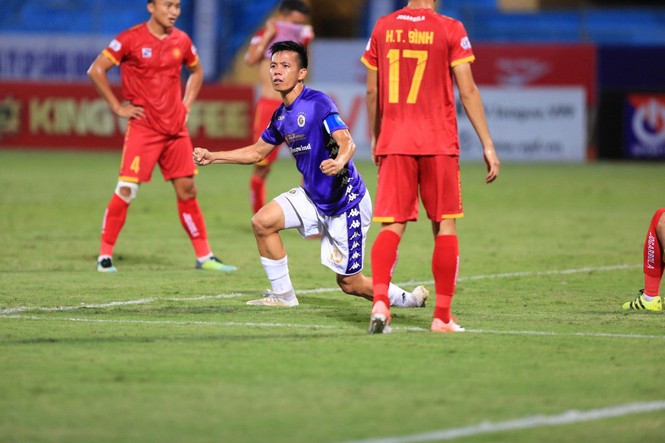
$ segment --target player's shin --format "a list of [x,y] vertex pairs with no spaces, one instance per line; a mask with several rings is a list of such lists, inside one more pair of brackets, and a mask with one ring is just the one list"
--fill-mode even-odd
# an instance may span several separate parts
[[211,249],[208,240],[205,222],[203,215],[196,198],[185,200],[178,199],[178,210],[180,222],[187,233],[192,243],[197,258],[204,258],[212,255]]
[[435,283],[436,301],[434,317],[441,319],[444,323],[449,323],[451,318],[451,305],[455,290],[459,265],[459,252],[458,239],[456,235],[441,235],[436,237],[434,250],[432,260],[432,271]]

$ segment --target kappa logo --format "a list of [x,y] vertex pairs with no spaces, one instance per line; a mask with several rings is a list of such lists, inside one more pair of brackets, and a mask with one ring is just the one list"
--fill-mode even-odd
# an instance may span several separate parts
[[150,48],[142,48],[142,57],[145,58],[151,58],[152,56],[152,49]]

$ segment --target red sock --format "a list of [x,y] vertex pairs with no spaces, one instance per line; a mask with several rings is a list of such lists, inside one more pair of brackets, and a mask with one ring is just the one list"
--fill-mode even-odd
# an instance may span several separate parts
[[388,308],[390,304],[388,294],[388,288],[391,281],[393,270],[396,264],[398,255],[398,247],[401,239],[399,235],[393,231],[384,228],[378,235],[374,242],[371,253],[371,264],[373,284],[373,305],[382,300]]
[[118,195],[114,193],[105,211],[103,219],[101,241],[99,255],[103,255],[112,256],[115,243],[124,224],[126,219],[129,204],[122,199]]
[[435,283],[436,303],[434,313],[434,317],[442,320],[446,323],[449,323],[451,319],[451,311],[450,309],[456,286],[459,263],[459,252],[458,239],[456,235],[440,235],[435,238],[435,245],[432,260],[432,271]]
[[199,206],[196,197],[188,200],[178,200],[178,209],[180,222],[189,236],[195,251],[197,257],[203,257],[211,254],[211,249],[208,242],[207,233],[204,218]]
[[662,247],[658,239],[657,230],[658,223],[662,215],[665,214],[665,208],[660,208],[654,215],[651,221],[647,235],[644,248],[644,256],[643,269],[645,277],[645,286],[644,291],[646,295],[653,296],[658,296],[664,268],[664,264],[662,260]]
[[263,206],[265,202],[266,191],[265,186],[265,179],[252,174],[250,181],[250,202],[252,206],[253,213],[257,213]]

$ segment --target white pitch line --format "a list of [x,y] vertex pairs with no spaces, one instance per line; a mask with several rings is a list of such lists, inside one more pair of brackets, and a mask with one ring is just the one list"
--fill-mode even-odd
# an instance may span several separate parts
[[[330,329],[335,330],[357,330],[358,328],[354,326],[309,324],[283,323],[230,322],[208,321],[198,321],[140,320],[118,319],[102,319],[79,317],[47,317],[32,315],[13,314],[1,316],[5,319],[58,321],[67,322],[125,324],[170,325],[194,325],[255,327],[278,328]],[[608,338],[659,339],[665,339],[665,335],[623,334],[580,332],[561,333],[544,331],[478,330],[471,330],[467,329],[465,333],[484,334],[512,335],[557,336],[578,336]],[[414,326],[394,326],[393,331],[414,331],[419,332],[428,331],[428,329]]]
[[[164,298],[166,299],[152,297],[126,301],[118,301],[96,304],[82,304],[74,306],[46,307],[36,307],[22,306],[11,308],[0,309],[0,316],[4,315],[13,314],[29,311],[40,311],[51,312],[66,311],[90,308],[103,308],[129,305],[146,304],[158,301],[195,301],[215,299],[239,297],[248,294],[234,293],[228,294],[220,294],[213,296],[204,296],[176,298]],[[563,275],[576,273],[605,271],[636,268],[642,265],[615,265],[613,266],[591,267],[563,270],[556,270],[540,272],[524,272],[508,273],[463,277],[459,277],[457,281],[466,281],[487,279],[552,275]],[[305,294],[335,292],[339,291],[339,287],[333,288],[322,288],[298,290],[298,294]],[[400,286],[409,285],[434,284],[432,280],[426,281],[409,281],[396,284]]]
[[599,420],[635,414],[665,410],[665,401],[657,401],[638,403],[633,403],[585,411],[571,410],[555,415],[544,416],[542,415],[530,416],[518,419],[500,422],[482,422],[470,426],[447,429],[407,436],[397,437],[373,438],[369,439],[349,441],[344,443],[416,443],[451,440],[459,438],[514,430],[530,429],[547,426],[558,426]]

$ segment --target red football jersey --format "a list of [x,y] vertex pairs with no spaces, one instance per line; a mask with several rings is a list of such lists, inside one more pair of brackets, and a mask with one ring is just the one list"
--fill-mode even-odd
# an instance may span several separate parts
[[[314,34],[311,25],[293,23],[281,21],[275,21],[276,32],[275,35],[270,42],[266,45],[263,56],[264,59],[270,59],[270,46],[274,43],[280,41],[295,41],[300,43],[307,47],[309,43],[313,38]],[[260,43],[266,31],[265,27],[257,31],[252,38],[249,45],[255,45]]]
[[180,76],[183,63],[191,68],[199,62],[195,47],[186,33],[175,28],[166,38],[160,40],[149,31],[147,24],[143,23],[120,33],[103,52],[111,61],[120,66],[123,96],[134,105],[144,107],[147,123],[157,131],[165,134],[174,135],[179,133],[185,125],[186,110],[182,101],[181,80]]
[[471,62],[475,59],[465,29],[460,21],[441,15],[430,9],[418,9],[404,8],[378,19],[361,61],[370,69],[378,70],[379,113],[376,118],[381,118],[381,128],[377,144],[377,155],[397,154],[414,155],[459,155],[459,146],[454,94],[451,68],[459,64]]

